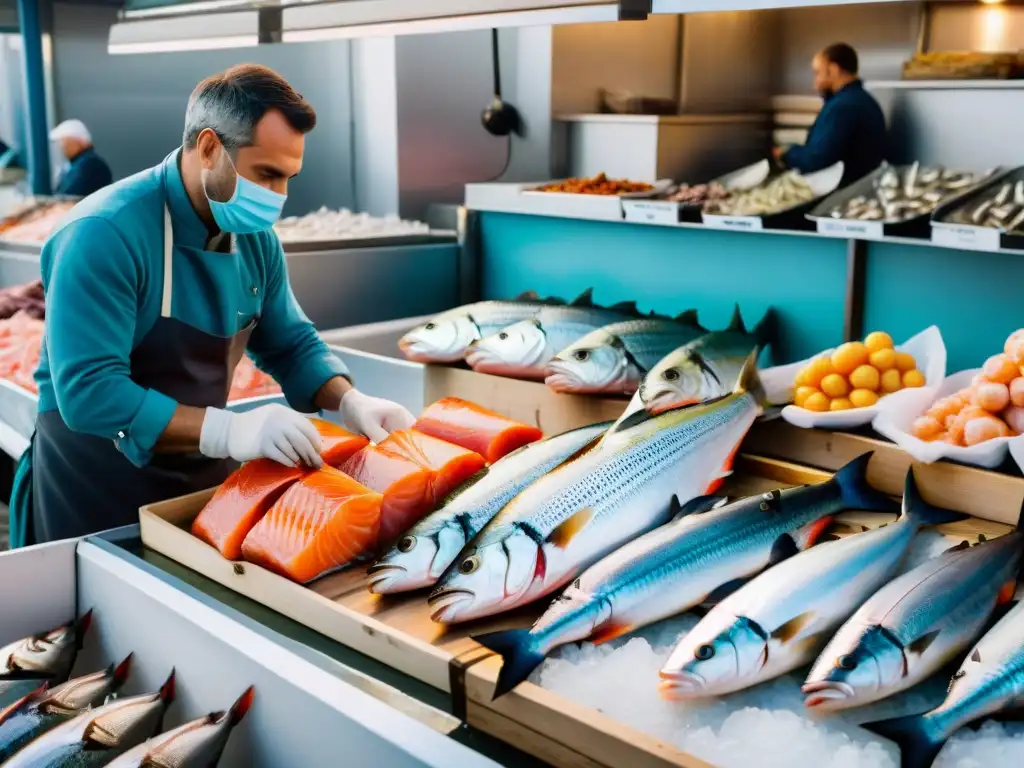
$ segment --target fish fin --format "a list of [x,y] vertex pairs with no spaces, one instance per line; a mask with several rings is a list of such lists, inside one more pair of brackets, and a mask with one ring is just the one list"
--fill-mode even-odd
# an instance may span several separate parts
[[889,720],[865,723],[860,726],[897,744],[900,750],[901,768],[930,768],[942,747],[943,742],[937,742],[930,736],[925,718],[918,715]]
[[634,625],[626,624],[622,624],[608,623],[600,629],[593,633],[589,639],[593,644],[598,645],[614,640],[630,633],[636,628]]
[[724,484],[724,477],[714,477],[705,489],[705,495],[715,495],[721,489]]
[[858,510],[886,512],[898,512],[899,506],[895,501],[873,488],[867,481],[867,469],[874,452],[867,452],[850,461],[835,473],[832,480],[839,485],[844,508]]
[[771,632],[771,637],[785,644],[789,642],[799,634],[801,630],[813,621],[815,613],[812,610],[798,615],[783,624]]
[[595,511],[591,508],[584,508],[575,513],[556,527],[547,537],[548,542],[561,549],[565,549],[576,535],[580,533],[593,518]]
[[540,300],[539,294],[533,290],[527,290],[512,299],[512,301],[524,302],[531,301],[536,301]]
[[2,709],[0,709],[0,724],[4,723],[9,717],[27,705],[44,700],[49,689],[49,680],[44,680],[39,687]]
[[239,698],[233,705],[229,713],[230,723],[232,727],[236,726],[245,716],[251,708],[253,703],[255,691],[254,687],[250,686]]
[[170,705],[174,701],[176,694],[176,671],[172,668],[170,675],[160,689],[159,694],[160,698],[166,705]]
[[821,539],[825,533],[830,527],[833,521],[832,516],[826,516],[808,523],[793,533],[796,535],[791,534],[795,544],[799,550],[809,549],[821,541]]
[[627,314],[639,315],[639,311],[635,301],[622,301],[612,305],[607,309]]
[[773,543],[769,559],[769,566],[774,566],[784,561],[790,557],[800,552],[799,548],[791,535],[787,533],[782,535]]
[[943,508],[935,507],[924,500],[920,493],[913,468],[908,470],[906,478],[903,501],[903,514],[911,521],[921,526],[931,526],[954,522],[967,519],[969,515]]
[[92,624],[93,614],[93,610],[91,609],[78,619],[76,626],[76,645],[78,650],[81,650],[84,642],[84,639]]
[[759,351],[771,346],[775,355],[774,349],[777,345],[777,335],[778,329],[777,314],[773,308],[769,307],[762,318],[754,328],[752,333],[755,338]]
[[832,541],[836,541],[840,540],[840,537],[834,533],[829,533],[823,535],[818,538],[818,543],[824,543]]
[[725,330],[741,333],[746,333],[746,329],[738,303],[734,305],[734,310],[729,323]]
[[582,446],[575,452],[562,461],[558,466],[561,467],[571,463],[577,460],[581,457],[597,447],[608,433],[602,433]]
[[[792,646],[792,652],[798,656],[804,657],[809,656],[816,657],[832,637],[835,631],[825,630],[810,635],[796,642]],[[761,653],[767,653],[767,646],[763,652]]]
[[711,495],[701,495],[690,500],[685,504],[680,504],[677,496],[673,496],[672,503],[672,507],[673,513],[671,519],[674,521],[693,514],[700,514],[721,507],[728,503],[728,497]]
[[737,443],[735,447],[731,451],[723,464],[721,477],[724,479],[733,473],[735,459],[739,452],[741,447],[741,443]]
[[914,654],[919,656],[924,654],[934,641],[940,634],[940,630],[934,630],[917,638],[906,646],[906,650]]
[[590,307],[594,306],[593,297],[593,288],[591,287],[585,290],[570,303],[569,306],[586,307]]
[[766,403],[766,394],[759,376],[757,365],[757,350],[752,350],[741,370],[733,393],[748,393],[752,395],[760,407]]
[[967,550],[972,546],[968,540],[964,540],[959,543],[943,551],[942,555],[943,554]]
[[478,635],[472,638],[479,644],[501,656],[503,661],[493,696],[494,699],[507,693],[529,677],[533,670],[543,662],[545,654],[534,649],[530,629],[511,629]]
[[997,605],[1003,605],[1012,602],[1016,593],[1017,583],[1015,578],[1004,583],[999,592],[997,598]]
[[747,578],[737,578],[720,585],[706,595],[701,604],[702,607],[713,607],[730,595],[745,585],[750,580]]
[[700,325],[698,315],[698,311],[695,309],[689,309],[682,312],[673,318],[677,322],[694,328],[701,331],[707,330]]
[[115,689],[119,688],[124,685],[130,675],[134,653],[131,653],[112,671],[113,685]]
[[980,654],[980,650],[976,648],[973,652],[969,657],[971,661],[977,663],[981,663],[982,659]]

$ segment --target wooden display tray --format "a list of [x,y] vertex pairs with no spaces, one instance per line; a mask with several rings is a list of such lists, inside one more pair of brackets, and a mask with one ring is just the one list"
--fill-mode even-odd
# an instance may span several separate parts
[[[430,620],[424,591],[401,597],[379,597],[368,593],[364,569],[356,568],[323,578],[307,589],[251,564],[226,561],[217,551],[189,534],[190,524],[214,492],[210,490],[142,507],[140,517],[143,544],[206,576],[333,639],[452,695],[452,710],[466,722],[555,765],[576,768],[616,768],[627,765],[637,768],[714,768],[704,761],[589,708],[527,682],[495,701],[491,699],[500,666],[499,658],[470,639],[470,635],[515,626],[529,626],[544,606],[529,607],[498,618],[445,629]],[[964,467],[918,467],[920,491],[927,499],[969,512],[979,517],[941,528],[955,541],[979,535],[997,536],[1009,530],[1011,502],[1024,498],[1024,480]],[[774,488],[826,481],[832,472],[765,457],[742,453],[725,489],[732,496],[747,496]],[[897,450],[878,450],[869,467],[869,478],[882,490],[899,495],[908,463]],[[820,456],[821,463],[841,465],[838,455],[862,453],[844,439]],[[841,514],[840,522],[875,525],[892,520],[891,516],[863,513]],[[793,450],[811,451],[812,442],[794,439]],[[771,434],[758,432],[751,441],[771,441]]]

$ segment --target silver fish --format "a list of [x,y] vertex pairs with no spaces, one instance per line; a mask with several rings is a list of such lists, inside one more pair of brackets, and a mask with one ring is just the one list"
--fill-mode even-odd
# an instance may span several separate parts
[[531,318],[508,326],[473,343],[466,352],[465,360],[476,372],[528,379],[543,380],[549,363],[558,352],[585,335],[604,326],[637,318],[635,303],[626,302],[607,308],[595,306],[590,302],[577,302],[570,305],[543,307]]
[[751,333],[747,332],[737,305],[730,323],[726,330],[709,333],[675,350],[658,362],[644,377],[638,390],[640,399],[646,409],[654,413],[670,408],[720,397],[732,390],[747,359],[753,350],[757,354],[773,341],[775,333],[775,316],[773,310],[769,310]]
[[560,299],[540,299],[536,293],[530,292],[508,301],[485,301],[459,307],[443,313],[405,334],[399,342],[399,348],[409,360],[426,363],[448,363],[461,361],[470,344],[509,325],[534,316],[541,306],[564,304]]
[[920,527],[961,520],[967,516],[928,505],[919,497],[912,471],[907,476],[902,515],[895,523],[814,547],[761,574],[717,605],[679,642],[660,673],[662,694],[669,699],[703,698],[738,691],[784,674],[812,661],[835,631],[863,602],[893,577]]
[[33,741],[4,764],[5,768],[82,768],[106,765],[121,754],[153,737],[161,730],[165,711],[173,701],[175,690],[173,672],[158,692],[118,700],[96,709],[87,711]]
[[902,768],[928,768],[938,754],[946,740],[962,726],[990,715],[1019,707],[1024,698],[1024,603],[1019,603],[978,641],[951,680],[946,698],[940,706],[924,714],[866,724],[862,726],[897,743],[900,747]]
[[583,573],[529,630],[511,630],[474,638],[505,658],[495,695],[502,694],[523,680],[551,649],[565,643],[587,639],[604,642],[705,602],[714,602],[742,580],[812,544],[837,512],[847,508],[894,509],[893,502],[867,485],[865,474],[870,454],[864,454],[824,483],[744,499],[723,507],[693,515],[716,504],[714,497],[701,497],[684,506],[678,520],[631,541]]
[[499,613],[548,595],[574,579],[579,573],[630,540],[668,521],[675,510],[673,498],[683,504],[720,483],[726,466],[761,409],[762,391],[752,359],[734,393],[713,402],[669,411],[654,417],[642,410],[616,426],[596,446],[566,462],[522,492],[500,512],[462,552],[428,599],[436,622],[452,623]]
[[832,711],[871,703],[912,687],[932,675],[964,651],[980,636],[998,604],[1012,599],[1024,541],[1024,533],[1016,532],[970,547],[962,544],[897,578],[872,597],[839,630],[813,666],[803,688],[808,709]]
[[8,680],[0,679],[0,721],[4,712],[8,707],[15,707],[21,704],[22,700],[36,692],[46,690],[50,684],[47,678],[27,678],[16,680]]
[[788,208],[813,200],[816,196],[812,188],[800,174],[794,171],[788,171],[752,190],[736,191],[723,200],[713,200],[705,203],[704,211],[710,214],[740,216],[760,216],[780,212]]
[[568,393],[599,393],[632,395],[648,370],[673,350],[707,333],[698,323],[696,311],[690,310],[674,318],[654,317],[635,319],[613,324],[587,334],[558,353],[548,366],[545,382],[552,391]]
[[370,591],[379,594],[389,594],[413,590],[433,585],[448,568],[469,541],[519,493],[590,443],[599,438],[611,427],[611,421],[569,431],[542,441],[524,446],[495,463],[482,478],[461,490],[436,511],[424,518],[406,533],[386,555],[370,568]]
[[0,680],[30,677],[44,677],[55,683],[66,681],[85,636],[91,626],[92,614],[90,610],[78,620],[54,629],[43,634],[19,640],[0,649]]
[[239,724],[251,707],[255,691],[250,686],[227,712],[215,712],[148,740],[109,763],[108,768],[149,768],[157,766],[172,768],[216,768],[234,727]]

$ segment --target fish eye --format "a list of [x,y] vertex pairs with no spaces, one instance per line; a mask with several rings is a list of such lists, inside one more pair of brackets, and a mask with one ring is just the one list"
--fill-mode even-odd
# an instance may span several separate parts
[[590,352],[587,350],[578,350],[573,353],[574,360],[581,362],[584,362],[588,360],[590,356]]
[[429,331],[435,329],[436,325],[432,322],[429,322],[424,326],[425,330]]
[[848,670],[848,671],[853,670],[857,667],[857,660],[851,655],[840,655],[836,661],[836,665],[839,669]]
[[508,339],[508,334],[505,332],[501,332],[498,334],[498,338],[503,341]]
[[398,550],[403,553],[407,553],[413,550],[416,545],[416,538],[412,536],[405,536],[398,542],[397,547]]
[[468,557],[461,562],[458,569],[461,574],[466,575],[474,573],[478,568],[480,564],[480,558],[476,555]]
[[678,370],[674,368],[670,368],[663,373],[664,380],[669,381],[675,381],[679,379],[680,375]]
[[697,660],[703,661],[710,660],[715,654],[715,650],[713,646],[706,644],[698,646],[695,650],[694,655]]

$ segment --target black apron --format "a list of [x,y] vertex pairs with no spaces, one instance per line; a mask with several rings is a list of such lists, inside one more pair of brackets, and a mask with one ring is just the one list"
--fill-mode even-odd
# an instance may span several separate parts
[[[32,459],[33,539],[25,543],[40,543],[85,535],[138,522],[139,507],[219,485],[238,465],[229,459],[209,459],[198,454],[154,454],[148,466],[137,468],[117,448],[114,441],[70,430],[57,409],[38,414]],[[164,205],[164,268],[161,316],[130,355],[130,378],[141,387],[161,392],[185,406],[225,408],[235,366],[242,356],[258,317],[233,336],[224,338],[206,333],[171,316],[173,289],[173,237],[170,213]],[[209,253],[212,258],[224,258],[224,253]]]

